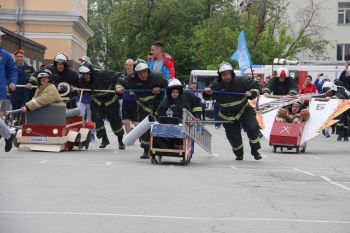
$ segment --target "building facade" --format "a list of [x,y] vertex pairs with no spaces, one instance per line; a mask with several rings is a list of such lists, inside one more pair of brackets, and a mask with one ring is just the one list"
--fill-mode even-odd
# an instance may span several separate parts
[[20,49],[24,50],[25,52],[25,59],[26,63],[32,65],[35,70],[38,70],[41,65],[44,64],[45,59],[44,58],[46,47],[34,41],[19,35],[15,33],[4,28],[0,27],[0,30],[5,33],[4,39],[3,39],[2,43],[2,47],[12,54],[16,51]]
[[79,58],[86,54],[87,50],[87,40],[93,36],[93,32],[87,23],[87,18],[88,4],[87,0],[64,0],[56,1],[38,0],[32,1],[14,0],[1,1],[0,16],[0,26],[41,44],[47,48],[45,55],[45,59],[46,63],[50,63],[57,53],[63,51],[68,57],[72,65],[76,67]]
[[300,60],[325,60],[334,62],[341,61],[350,60],[350,0],[289,0],[289,4],[287,10],[287,14],[294,31],[296,31],[299,27],[303,14],[311,14],[312,11],[310,5],[313,1],[314,7],[320,8],[316,16],[315,14],[315,23],[322,26],[321,32],[323,39],[327,40],[329,44],[326,49],[324,57],[315,57],[310,54],[301,54]]
[[[329,42],[328,46],[326,47],[324,56],[320,57],[316,57],[309,52],[303,51],[297,55],[300,61],[326,61],[334,63],[340,63],[346,60],[350,60],[350,0],[284,0],[288,4],[285,16],[281,16],[289,26],[289,32],[296,35],[301,26],[305,24],[305,20],[313,14],[314,21],[311,23],[317,25],[312,29],[310,34],[314,34]],[[267,0],[237,0],[236,4],[242,11],[254,4],[262,4],[262,2]],[[318,9],[314,15],[313,9],[317,9]]]

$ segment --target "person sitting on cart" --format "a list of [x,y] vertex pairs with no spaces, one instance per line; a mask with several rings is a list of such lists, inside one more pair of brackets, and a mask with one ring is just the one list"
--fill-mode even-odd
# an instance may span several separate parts
[[301,102],[295,102],[287,108],[280,108],[278,111],[276,118],[276,122],[283,122],[292,123],[296,123],[298,124],[306,121],[310,118],[310,114],[308,109],[303,109],[302,106]]
[[38,82],[39,84],[34,96],[30,101],[26,103],[26,105],[21,108],[22,112],[24,112],[36,110],[45,106],[52,103],[63,103],[63,102],[56,87],[52,82],[53,82],[53,76],[50,70],[48,69],[44,69],[40,71],[39,71],[37,75]]
[[184,92],[182,84],[179,80],[174,78],[170,81],[166,90],[166,97],[162,101],[157,109],[158,117],[165,117],[169,115],[169,110],[170,108],[172,117],[176,117],[182,119],[183,112],[183,108],[185,108],[193,114],[197,119],[201,118],[202,111],[201,102],[200,98],[195,95],[191,92]]

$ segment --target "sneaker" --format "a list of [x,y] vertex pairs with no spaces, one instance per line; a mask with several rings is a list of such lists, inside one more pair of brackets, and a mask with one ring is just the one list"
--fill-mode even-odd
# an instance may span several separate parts
[[12,134],[11,134],[10,138],[6,139],[5,137],[5,152],[7,152],[11,151],[13,143],[14,136],[16,135]]
[[337,140],[337,141],[341,141],[342,137],[343,136],[338,135]]
[[326,138],[329,138],[330,136],[329,132],[328,134],[325,135]]
[[215,126],[215,129],[219,129],[220,127],[219,126]]

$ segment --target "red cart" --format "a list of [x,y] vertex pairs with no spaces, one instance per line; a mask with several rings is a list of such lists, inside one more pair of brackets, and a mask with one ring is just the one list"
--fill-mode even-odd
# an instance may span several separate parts
[[298,124],[294,123],[278,122],[274,122],[274,123],[271,131],[269,143],[270,141],[270,146],[273,146],[273,152],[276,152],[278,147],[282,153],[284,147],[285,148],[289,150],[295,149],[297,154],[298,153],[304,153],[306,149],[306,143],[305,143],[301,145],[300,143],[303,132],[305,126],[305,122],[300,123]]

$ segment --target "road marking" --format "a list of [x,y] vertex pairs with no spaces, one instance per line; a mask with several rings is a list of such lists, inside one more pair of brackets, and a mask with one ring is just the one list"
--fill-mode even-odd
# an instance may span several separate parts
[[44,164],[48,162],[48,160],[44,160],[40,162],[40,164]]
[[218,157],[220,156],[216,153],[212,153],[213,156]]
[[264,158],[268,158],[266,159],[271,158],[269,156],[261,154],[261,156]]
[[350,191],[350,187],[348,187],[337,182],[332,181],[331,179],[325,176],[319,176],[322,178],[326,181],[329,182],[329,183],[339,187],[345,190]]
[[271,218],[247,218],[217,217],[218,218],[212,217],[199,217],[177,216],[173,216],[151,215],[133,214],[113,213],[107,213],[85,212],[56,212],[34,211],[8,211],[4,210],[0,212],[0,214],[26,214],[49,215],[65,215],[72,216],[70,215],[91,216],[123,217],[142,218],[148,218],[171,219],[189,220],[220,221],[259,221],[272,222],[276,221],[281,222],[292,222],[315,223],[320,223],[341,224],[350,224],[350,221],[330,220],[305,219],[283,219],[275,218],[277,219]]
[[104,164],[108,166],[112,165],[112,162],[107,162]]
[[318,159],[322,159],[322,158],[317,156],[313,156],[313,158]]
[[228,166],[233,169],[237,170],[239,169],[235,166],[234,166],[230,165],[232,166]]
[[310,172],[302,170],[296,168],[292,168],[296,171],[299,172],[312,176],[316,176],[316,175]]

